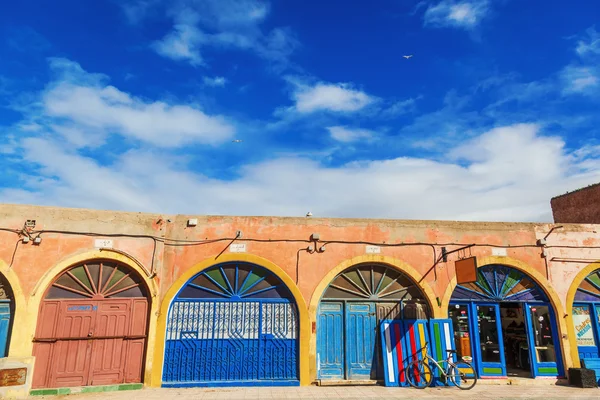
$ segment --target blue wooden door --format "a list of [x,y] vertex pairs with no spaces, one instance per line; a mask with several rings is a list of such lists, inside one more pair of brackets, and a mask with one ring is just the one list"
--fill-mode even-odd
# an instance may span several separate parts
[[8,333],[10,324],[10,305],[9,301],[0,300],[0,358],[7,356]]
[[345,331],[346,351],[346,365],[347,379],[356,380],[367,380],[371,378],[371,372],[375,373],[376,366],[375,349],[376,322],[375,303],[348,303],[346,306],[346,327]]
[[580,361],[586,358],[598,358],[600,354],[597,346],[598,344],[597,320],[595,316],[595,307],[591,304],[574,304],[572,311],[572,316],[579,356]]
[[317,366],[319,379],[344,379],[344,343],[342,339],[344,337],[343,324],[343,302],[322,302],[319,306],[316,331],[317,331]]

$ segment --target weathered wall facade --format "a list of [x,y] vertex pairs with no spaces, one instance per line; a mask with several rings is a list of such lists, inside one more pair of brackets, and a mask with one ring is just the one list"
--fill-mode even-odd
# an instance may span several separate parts
[[553,213],[553,218],[556,223],[575,223],[600,224],[600,183],[598,183],[551,199],[551,206]]
[[[32,356],[41,303],[47,290],[59,275],[71,266],[100,259],[122,263],[138,273],[149,291],[149,313],[143,381],[145,385],[161,386],[167,316],[171,302],[184,284],[204,269],[226,261],[244,261],[258,265],[274,273],[289,289],[298,306],[299,338],[299,375],[301,384],[308,384],[316,379],[316,320],[319,301],[329,284],[337,275],[351,266],[367,262],[380,263],[401,271],[418,284],[435,318],[447,318],[451,295],[456,285],[454,262],[460,256],[476,256],[479,266],[497,264],[509,266],[525,273],[544,289],[555,311],[560,337],[562,359],[566,368],[579,363],[570,313],[575,290],[587,275],[600,267],[600,225],[565,225],[547,235],[545,247],[537,242],[552,230],[553,224],[499,223],[303,218],[202,216],[145,214],[13,205],[0,205],[0,253],[0,272],[11,285],[15,303],[9,357],[28,357]],[[22,230],[26,220],[35,220],[35,227],[30,229],[32,238],[41,237],[41,243],[21,242],[25,235],[12,232]],[[450,251],[470,244],[476,245],[462,252],[450,254],[446,263],[439,260],[443,246]],[[111,240],[110,248],[99,248],[97,239]],[[242,244],[246,247],[232,253],[231,244]],[[197,218],[197,226],[187,226],[190,218]],[[319,241],[310,240],[312,234],[318,234]],[[306,251],[311,246],[319,251]],[[238,230],[242,235],[235,240]]]

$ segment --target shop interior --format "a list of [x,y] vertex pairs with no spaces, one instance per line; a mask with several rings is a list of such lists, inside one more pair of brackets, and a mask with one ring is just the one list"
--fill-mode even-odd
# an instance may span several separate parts
[[531,368],[529,348],[525,319],[522,304],[518,303],[500,303],[500,312],[506,365],[507,375],[515,377],[531,377]]

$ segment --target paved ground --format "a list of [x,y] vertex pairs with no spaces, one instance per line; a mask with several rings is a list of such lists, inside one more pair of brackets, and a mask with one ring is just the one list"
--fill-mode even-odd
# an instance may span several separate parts
[[[469,391],[463,391],[456,388],[430,388],[423,390],[404,388],[389,388],[378,386],[297,387],[293,388],[262,388],[162,389],[146,389],[131,391],[79,394],[64,396],[60,400],[131,400],[135,399],[152,400],[158,400],[247,399],[253,399],[257,400],[268,399],[358,399],[362,400],[373,399],[475,399],[479,400],[498,399],[600,399],[600,389],[584,389],[560,386],[519,386],[497,385],[479,385]],[[31,400],[38,399],[59,399],[55,397],[30,397]]]

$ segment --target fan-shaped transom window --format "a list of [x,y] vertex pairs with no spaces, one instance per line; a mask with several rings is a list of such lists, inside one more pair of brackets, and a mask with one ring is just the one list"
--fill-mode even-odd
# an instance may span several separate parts
[[472,283],[457,285],[452,295],[452,300],[482,300],[516,302],[525,301],[548,301],[546,294],[531,278],[516,269],[500,265],[486,265],[477,269],[477,281]]
[[582,282],[579,286],[576,292],[575,297],[575,301],[597,302],[600,301],[600,269],[598,269],[589,274]]
[[362,264],[353,267],[339,274],[330,284],[323,296],[323,300],[348,300],[371,301],[407,301],[412,300],[419,301],[423,299],[421,289],[408,277],[399,271],[382,265],[374,264]]
[[292,300],[292,295],[281,279],[271,272],[252,263],[227,263],[212,267],[200,273],[190,280],[177,297],[181,299],[196,299],[233,300],[240,301],[258,299],[283,299]]
[[146,291],[145,286],[139,275],[128,267],[113,262],[103,261],[91,261],[86,263],[72,267],[60,275],[51,286],[46,295],[46,299],[90,299],[113,298],[146,297]]

